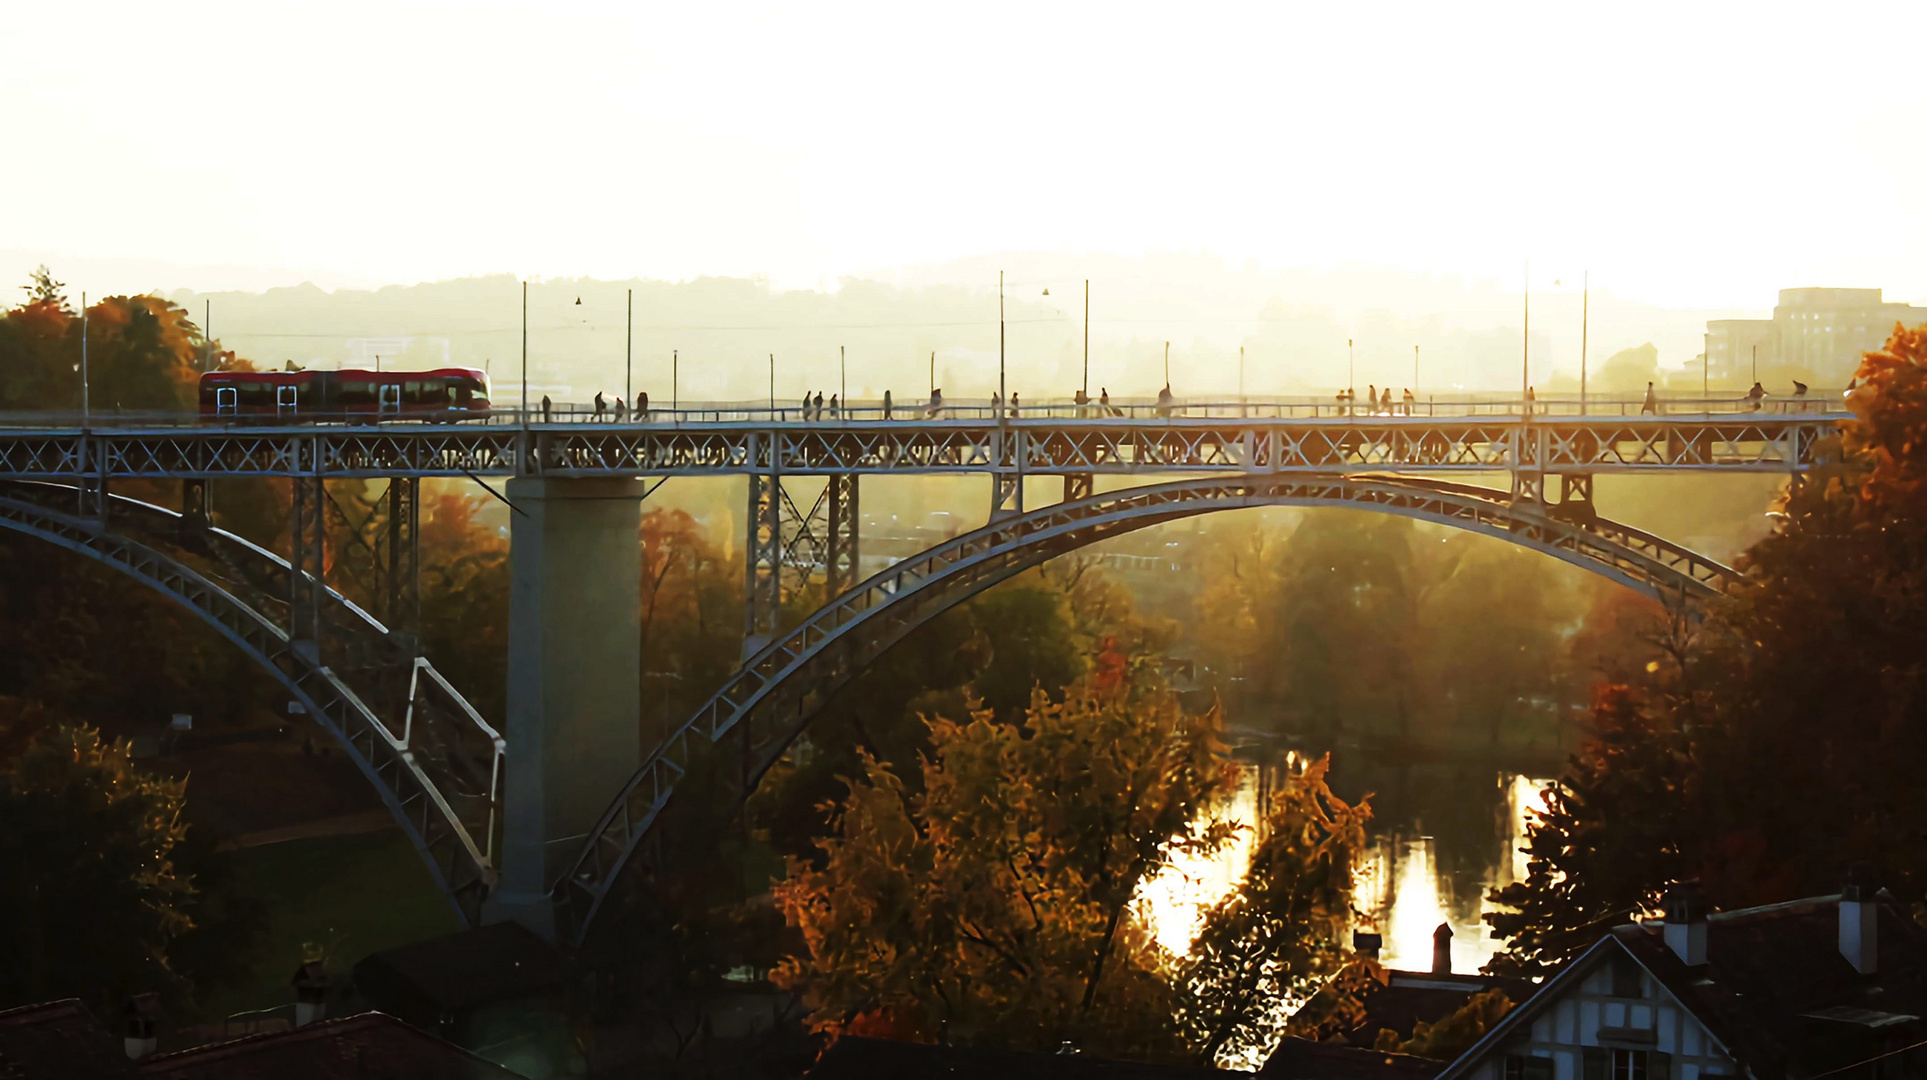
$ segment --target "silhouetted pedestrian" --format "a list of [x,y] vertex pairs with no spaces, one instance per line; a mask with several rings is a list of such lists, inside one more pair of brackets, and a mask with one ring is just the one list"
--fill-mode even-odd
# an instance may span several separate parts
[[1649,381],[1644,398],[1641,411],[1642,415],[1656,415],[1658,402],[1654,383]]
[[544,394],[541,399],[541,415],[544,423],[550,422],[552,411],[552,403],[549,395]]
[[883,419],[888,421],[893,419],[893,413],[892,396],[891,391],[886,389],[883,395],[882,404]]
[[646,422],[649,418],[650,405],[648,392],[644,391],[639,393],[636,400],[635,419]]
[[1404,407],[1405,415],[1410,416],[1414,414],[1415,395],[1411,389],[1407,388],[1403,391],[1402,398]]
[[607,408],[603,393],[599,390],[593,399],[594,413],[594,418],[598,423],[602,420]]
[[627,406],[619,396],[613,400],[613,419],[616,424],[622,424],[626,422],[627,418]]
[[824,398],[820,391],[815,394],[812,406],[813,418],[820,421],[823,417],[824,413]]
[[1010,398],[1009,416],[1013,419],[1019,418],[1020,410],[1019,396],[1018,392],[1013,391]]
[[840,418],[840,404],[838,395],[834,394],[830,397],[829,406],[829,418],[834,420]]

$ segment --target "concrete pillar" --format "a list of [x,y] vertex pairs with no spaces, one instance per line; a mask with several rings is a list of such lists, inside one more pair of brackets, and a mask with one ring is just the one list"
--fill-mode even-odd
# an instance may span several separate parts
[[511,514],[511,574],[506,716],[507,765],[501,878],[486,921],[516,920],[550,940],[555,930],[549,890],[603,810],[640,764],[639,702],[640,652],[638,531],[645,484],[635,479],[510,479],[506,497],[517,510]]

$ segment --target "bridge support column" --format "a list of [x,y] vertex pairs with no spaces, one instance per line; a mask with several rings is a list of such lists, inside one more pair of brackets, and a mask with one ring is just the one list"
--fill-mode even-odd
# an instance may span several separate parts
[[1549,514],[1566,520],[1585,521],[1596,517],[1593,499],[1593,475],[1589,473],[1546,473],[1534,471],[1524,471],[1514,474],[1512,502],[1531,504]]
[[1023,475],[1019,472],[998,472],[992,474],[992,501],[989,520],[995,522],[1013,516],[1021,515],[1024,511]]
[[289,637],[291,646],[314,662],[319,662],[325,605],[326,492],[324,479],[318,474],[297,476],[291,482],[290,568],[290,614]]
[[640,764],[640,563],[638,533],[645,486],[637,479],[510,479],[506,498],[520,511],[511,516],[511,569],[506,728],[507,764],[500,887],[490,901],[485,921],[515,920],[548,938],[556,933],[550,888],[610,800]]
[[419,554],[418,545],[419,505],[419,478],[397,476],[389,481],[386,502],[387,519],[383,553],[384,595],[383,621],[392,639],[411,655],[418,651],[419,621]]
[[828,537],[826,565],[826,599],[831,599],[847,591],[862,579],[859,560],[860,519],[858,495],[858,476],[854,474],[833,474],[829,479],[825,497],[828,504]]
[[769,642],[775,632],[782,593],[782,512],[783,496],[780,475],[770,473],[749,473],[745,560],[746,576],[743,657],[746,661]]

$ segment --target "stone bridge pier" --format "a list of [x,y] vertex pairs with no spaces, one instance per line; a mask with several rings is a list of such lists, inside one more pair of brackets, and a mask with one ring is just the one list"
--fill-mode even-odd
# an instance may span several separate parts
[[625,478],[520,478],[506,483],[511,512],[511,576],[505,737],[508,744],[501,877],[484,919],[490,922],[514,920],[552,941],[556,932],[550,886],[569,863],[600,816],[640,765],[640,561],[637,547],[644,482]]

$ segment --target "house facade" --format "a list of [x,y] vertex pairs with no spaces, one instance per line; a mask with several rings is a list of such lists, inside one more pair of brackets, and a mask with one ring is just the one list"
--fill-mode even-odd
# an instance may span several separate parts
[[1839,894],[1723,913],[1709,913],[1695,886],[1682,887],[1668,896],[1665,921],[1617,927],[1559,972],[1439,1075],[1441,1080],[1699,1080],[1723,1076],[1762,1080],[1894,1080],[1927,1074],[1927,933],[1863,875]]

